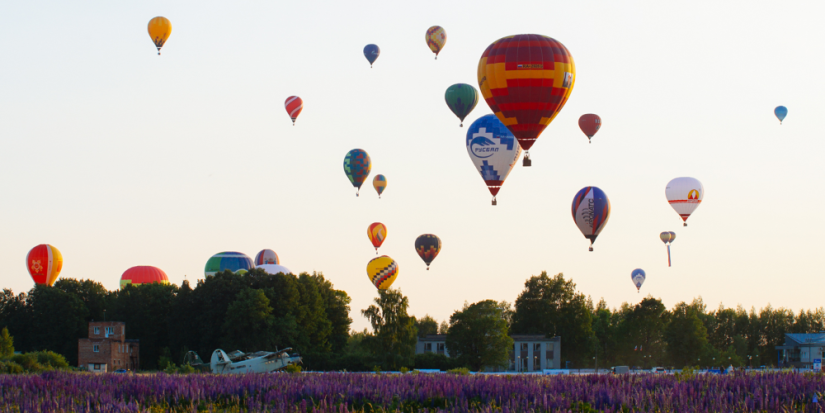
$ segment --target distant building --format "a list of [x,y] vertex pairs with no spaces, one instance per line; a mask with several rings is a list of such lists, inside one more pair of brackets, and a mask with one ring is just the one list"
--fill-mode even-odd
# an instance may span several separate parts
[[[503,371],[522,372],[541,371],[545,369],[557,369],[561,368],[560,354],[561,350],[560,337],[547,338],[543,335],[511,335],[514,345],[510,352],[509,359],[509,366]],[[441,354],[450,357],[446,344],[446,334],[435,334],[419,338],[416,345],[416,354],[432,353]]]
[[814,359],[822,359],[825,351],[825,332],[810,334],[785,334],[785,344],[775,347],[778,354],[779,367],[787,367],[810,368],[812,367]]
[[139,340],[133,339],[129,340],[125,339],[125,322],[96,322],[89,322],[88,338],[79,339],[78,346],[78,366],[82,369],[94,372],[104,372],[125,369],[134,371],[139,369]]

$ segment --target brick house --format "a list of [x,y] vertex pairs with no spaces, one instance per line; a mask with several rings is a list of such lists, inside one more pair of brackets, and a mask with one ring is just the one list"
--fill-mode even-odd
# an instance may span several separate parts
[[88,327],[88,338],[79,339],[78,346],[78,365],[82,369],[94,372],[104,372],[125,369],[134,371],[139,369],[139,340],[133,339],[129,340],[125,338],[125,322],[97,322],[91,321]]

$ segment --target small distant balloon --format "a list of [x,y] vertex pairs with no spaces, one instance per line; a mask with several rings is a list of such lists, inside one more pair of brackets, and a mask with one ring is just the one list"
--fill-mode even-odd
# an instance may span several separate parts
[[368,228],[368,236],[377,253],[378,248],[382,245],[388,234],[386,226],[379,222],[371,224]]
[[427,270],[429,270],[430,265],[440,252],[442,244],[440,238],[433,234],[422,234],[415,241],[415,249],[419,256],[420,256],[427,266]]
[[435,57],[436,61],[439,53],[443,48],[446,42],[447,37],[445,31],[442,27],[438,26],[431,26],[427,31],[425,35],[425,39],[430,50],[436,55]]
[[355,188],[357,189],[356,196],[358,196],[363,183],[367,178],[371,170],[371,161],[369,155],[363,149],[353,149],[346,154],[344,162],[344,170],[347,177]]
[[52,286],[57,279],[62,269],[63,261],[62,255],[57,248],[48,244],[40,244],[31,249],[28,253],[26,259],[27,269],[35,284]]
[[397,277],[399,270],[399,266],[393,259],[385,255],[371,259],[367,266],[367,273],[371,283],[379,290],[388,290]]
[[671,267],[671,261],[670,244],[675,240],[676,234],[673,232],[663,232],[660,234],[660,238],[667,247],[668,255],[668,266]]
[[297,96],[291,96],[286,99],[285,104],[285,108],[290,117],[292,121],[294,126],[297,119],[301,112],[303,107],[303,103],[301,98]]
[[788,109],[786,107],[782,106],[777,106],[774,111],[775,115],[778,119],[780,121],[780,125],[781,125],[783,120],[784,120],[788,113]]
[[497,205],[496,197],[504,182],[521,154],[521,148],[513,135],[495,115],[489,114],[476,120],[468,129],[465,142],[469,157],[493,196],[492,205]]
[[609,199],[603,191],[596,187],[589,186],[582,189],[575,195],[572,205],[572,213],[574,221],[584,236],[591,241],[589,251],[593,251],[593,244],[609,219],[611,208]]
[[578,122],[581,130],[588,138],[590,144],[591,138],[599,131],[601,124],[601,120],[599,116],[595,114],[585,114],[580,117]]
[[637,293],[638,293],[640,289],[646,278],[646,276],[645,271],[639,268],[638,268],[634,270],[633,270],[631,274],[632,283],[633,282],[637,289]]
[[280,264],[279,258],[277,254],[274,250],[268,249],[263,249],[256,254],[254,261],[255,266],[265,265],[270,264]]
[[380,49],[377,45],[373,44],[369,44],[365,46],[363,51],[366,58],[369,61],[371,69],[373,64],[380,55]]
[[157,48],[159,56],[161,49],[171,34],[172,28],[171,23],[166,17],[159,16],[150,20],[148,27],[148,32],[153,42]]
[[687,226],[686,221],[695,210],[702,202],[704,194],[704,190],[703,186],[697,179],[689,177],[680,177],[672,180],[667,184],[666,191],[666,197],[671,206],[680,216],[683,220],[685,226]]
[[463,127],[463,121],[476,106],[479,99],[478,91],[471,85],[459,83],[451,86],[445,91],[445,101],[452,112],[459,118],[461,122],[460,126]]
[[204,272],[207,277],[215,275],[217,273],[227,270],[237,274],[242,274],[255,267],[255,266],[251,258],[244,254],[239,252],[221,252],[210,257],[205,266]]
[[137,285],[157,283],[167,285],[169,284],[168,276],[164,271],[159,268],[152,266],[135,266],[127,270],[122,274],[120,282],[120,288],[122,289],[127,285]]
[[387,180],[385,176],[381,174],[379,174],[375,176],[373,180],[373,184],[374,188],[379,196],[380,200],[381,196],[387,185]]

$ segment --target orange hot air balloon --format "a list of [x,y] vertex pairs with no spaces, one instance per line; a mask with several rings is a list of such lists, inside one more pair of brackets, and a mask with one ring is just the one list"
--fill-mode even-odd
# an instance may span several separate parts
[[297,96],[291,96],[286,99],[285,104],[285,108],[290,117],[292,121],[294,126],[297,118],[300,114],[303,108],[303,103],[301,98]]
[[170,35],[172,30],[171,22],[166,17],[159,16],[150,20],[148,27],[148,32],[158,51],[158,55],[160,55],[160,51]]
[[37,284],[52,286],[62,270],[63,260],[62,255],[58,249],[48,244],[40,244],[29,251],[26,258],[26,262],[27,268],[33,280]]
[[527,152],[524,157],[524,166],[530,166],[529,150],[538,137],[560,112],[572,92],[575,80],[575,65],[572,57],[564,45],[552,38],[534,34],[524,34],[505,37],[494,42],[485,50],[479,62],[477,75],[481,93],[488,105],[498,118],[513,134],[518,140],[521,147]]
[[368,236],[372,244],[375,247],[377,255],[377,249],[381,246],[387,235],[387,230],[384,224],[377,222],[372,224],[368,228]]

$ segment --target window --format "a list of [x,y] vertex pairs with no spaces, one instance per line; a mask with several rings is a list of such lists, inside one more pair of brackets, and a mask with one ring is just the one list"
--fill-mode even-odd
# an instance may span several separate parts
[[113,335],[114,333],[114,327],[105,327],[105,332],[107,336],[109,335]]
[[445,354],[445,343],[437,343],[437,353],[440,354]]
[[94,364],[94,370],[100,370],[101,368],[101,364]]
[[432,343],[425,343],[424,350],[425,354],[426,353],[432,352]]
[[98,327],[94,327],[93,330],[94,333],[92,334],[99,335],[100,333],[100,328]]
[[[546,368],[550,369],[555,367],[553,365],[554,354],[554,350],[546,350],[545,352],[546,364]],[[548,345],[548,348],[552,348],[552,345]]]
[[93,347],[93,352],[99,352],[99,346],[98,344],[94,344]]
[[533,348],[533,370],[536,371],[541,370],[540,353],[541,355],[541,344],[539,343],[534,343]]

